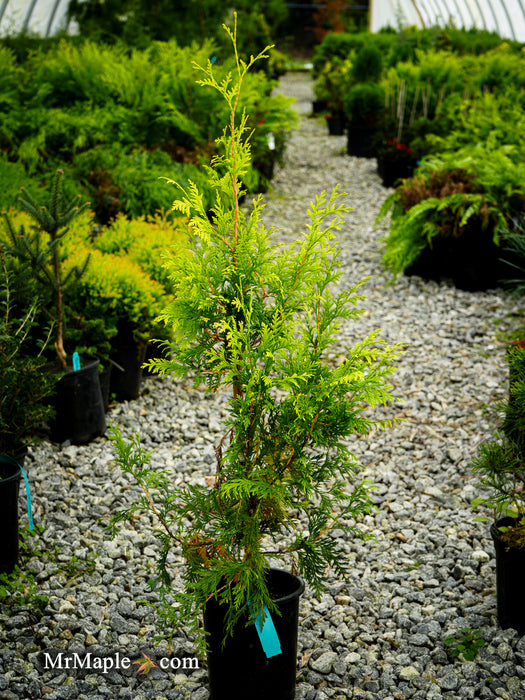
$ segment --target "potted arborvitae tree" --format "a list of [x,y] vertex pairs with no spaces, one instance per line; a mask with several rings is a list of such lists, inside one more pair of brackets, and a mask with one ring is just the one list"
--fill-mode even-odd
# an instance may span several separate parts
[[485,521],[492,520],[490,531],[494,542],[496,557],[496,583],[498,620],[502,628],[513,627],[521,634],[525,634],[525,599],[523,595],[523,582],[525,575],[525,347],[511,346],[507,354],[511,379],[508,400],[500,404],[501,423],[495,438],[480,445],[471,469],[479,476],[485,493],[471,502],[476,507],[490,507],[494,517],[479,516],[477,520]]
[[[226,386],[230,392],[224,435],[216,448],[217,470],[213,486],[187,485],[174,490],[169,472],[152,468],[137,434],[127,443],[117,426],[111,430],[118,464],[135,476],[146,495],[129,509],[113,516],[112,528],[147,507],[159,517],[162,546],[158,575],[152,585],[160,589],[163,603],[158,610],[169,633],[182,626],[194,635],[201,651],[206,644],[212,700],[262,699],[291,700],[295,692],[298,598],[305,584],[295,574],[302,575],[317,594],[322,590],[328,565],[344,576],[347,571],[344,556],[331,531],[335,525],[350,535],[362,535],[356,520],[371,509],[370,484],[362,479],[361,468],[344,440],[355,433],[366,434],[374,427],[390,425],[391,419],[373,420],[367,408],[395,401],[388,379],[401,348],[384,345],[374,332],[346,352],[343,360],[331,363],[327,355],[342,325],[360,319],[358,288],[336,291],[342,265],[334,238],[347,208],[337,188],[330,196],[320,195],[310,207],[306,232],[288,247],[273,244],[274,231],[263,226],[261,198],[255,199],[249,214],[239,208],[242,175],[250,165],[250,143],[245,137],[246,115],[237,116],[237,104],[245,73],[264,53],[246,63],[237,57],[236,30],[229,30],[235,51],[237,71],[218,85],[210,62],[199,84],[219,90],[230,108],[231,120],[218,142],[219,151],[207,173],[216,195],[213,209],[209,217],[197,188],[191,185],[173,206],[190,216],[190,236],[187,249],[167,258],[176,290],[162,317],[173,333],[172,358],[150,362],[160,374],[188,377],[212,393]],[[170,548],[180,548],[184,559],[184,591],[172,586],[166,562]],[[286,563],[292,572],[271,568],[278,560]],[[198,622],[204,613],[204,631]]]
[[46,313],[54,324],[55,336],[54,346],[58,362],[58,373],[60,377],[56,385],[55,402],[55,415],[52,424],[52,438],[58,441],[69,440],[82,443],[104,433],[106,428],[103,403],[98,375],[98,359],[91,357],[82,368],[72,361],[68,364],[64,341],[66,325],[66,313],[65,298],[83,274],[89,261],[89,255],[84,259],[81,266],[72,266],[68,271],[64,271],[64,257],[62,245],[69,223],[89,206],[89,201],[81,205],[76,197],[68,203],[64,196],[62,183],[63,171],[58,169],[52,188],[48,206],[40,206],[26,190],[19,199],[21,207],[29,213],[36,224],[30,232],[22,226],[16,231],[6,213],[5,218],[10,241],[2,246],[23,265],[29,266],[42,311]]

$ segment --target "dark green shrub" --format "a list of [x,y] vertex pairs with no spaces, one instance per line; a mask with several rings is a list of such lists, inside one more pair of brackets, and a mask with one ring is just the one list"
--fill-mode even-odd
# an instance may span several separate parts
[[[8,261],[0,243],[0,438],[0,453],[8,454],[12,456],[18,455],[34,434],[39,424],[51,416],[52,410],[44,401],[54,391],[55,379],[51,374],[41,370],[46,360],[31,347],[32,334],[35,330],[35,323],[38,304],[35,300],[29,305],[22,304],[17,308],[16,301],[20,296],[14,288],[17,277],[8,271]],[[45,334],[41,339],[45,343]]]
[[382,55],[379,49],[373,45],[366,45],[359,50],[354,58],[351,73],[351,79],[356,83],[378,82],[380,80],[383,67]]
[[[74,178],[71,188],[77,191],[81,182],[101,222],[105,222],[121,210],[131,217],[151,213],[172,203],[174,190],[162,178],[170,178],[184,186],[191,179],[203,185],[201,168],[215,153],[215,138],[226,118],[224,107],[214,94],[196,85],[193,59],[202,64],[215,55],[215,46],[208,40],[201,45],[179,46],[173,41],[150,43],[147,49],[130,51],[121,45],[103,46],[90,41],[74,42],[62,40],[47,50],[38,51],[12,76],[13,56],[5,50],[0,56],[0,65],[6,72],[0,76],[0,103],[12,105],[0,114],[0,144],[10,161],[19,161],[29,175],[39,183],[49,180],[56,169],[67,165]],[[251,115],[248,127],[254,130],[253,146],[255,167],[245,184],[255,192],[265,180],[258,169],[268,172],[267,161],[283,158],[286,131],[292,128],[296,118],[289,101],[281,95],[271,96],[272,83],[263,73],[248,76],[239,107]],[[0,205],[12,205],[11,185],[0,190]],[[226,60],[216,69],[225,79],[232,62]]]
[[476,507],[482,506],[491,509],[493,514],[492,518],[481,516],[475,519],[482,521],[491,520],[495,523],[499,518],[510,517],[509,525],[499,528],[502,539],[510,545],[521,547],[525,546],[525,491],[523,487],[525,480],[525,347],[519,344],[510,347],[507,356],[510,377],[509,398],[498,405],[499,411],[499,420],[494,437],[479,446],[471,467],[485,491],[484,495],[474,499],[471,504]]
[[364,45],[365,39],[364,35],[360,34],[338,33],[329,33],[320,44],[315,46],[313,54],[313,77],[316,78],[323,69],[326,63],[338,59],[343,60],[347,59],[354,50],[360,48]]
[[375,126],[379,125],[384,112],[385,98],[385,93],[383,87],[376,83],[370,82],[356,84],[349,90],[345,97],[344,104],[344,110],[353,125],[364,125]]

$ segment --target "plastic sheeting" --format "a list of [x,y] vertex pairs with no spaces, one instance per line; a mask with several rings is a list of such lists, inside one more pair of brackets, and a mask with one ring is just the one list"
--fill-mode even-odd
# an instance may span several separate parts
[[400,20],[402,25],[414,25],[421,28],[436,26],[445,26],[451,23],[456,27],[484,29],[498,33],[501,37],[525,42],[525,0],[370,0],[370,30],[374,32],[386,26],[397,27]]
[[[70,0],[0,0],[0,36],[15,35],[24,32],[44,37],[51,36],[62,30],[67,29],[67,11]],[[73,26],[68,30],[76,30]]]

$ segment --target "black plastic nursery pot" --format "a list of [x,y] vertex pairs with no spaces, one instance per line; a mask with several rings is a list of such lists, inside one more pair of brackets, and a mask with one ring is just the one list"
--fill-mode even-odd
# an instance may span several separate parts
[[523,584],[525,580],[525,547],[518,547],[504,541],[496,528],[500,526],[511,526],[516,523],[511,517],[504,517],[491,526],[491,535],[494,542],[496,558],[496,578],[497,612],[498,622],[503,629],[512,628],[517,630],[520,635],[525,634],[525,598]]
[[66,372],[57,382],[54,400],[55,416],[51,423],[51,440],[58,442],[68,440],[76,444],[82,444],[104,434],[106,429],[105,413],[99,378],[99,360],[95,358],[82,358],[80,369]]
[[1,534],[0,545],[0,573],[9,573],[13,570],[18,558],[18,500],[21,471],[15,458],[0,453],[0,530]]
[[375,157],[377,152],[377,139],[378,133],[376,127],[353,125],[349,124],[347,132],[347,154],[359,157],[366,157],[368,158]]
[[326,121],[329,135],[343,135],[345,130],[346,120],[344,113],[341,111],[335,111],[325,116]]
[[312,105],[312,110],[313,114],[319,114],[328,110],[327,100],[313,100]]
[[143,341],[137,341],[134,337],[132,328],[126,325],[119,327],[118,332],[113,342],[113,349],[111,357],[115,364],[111,373],[110,382],[110,391],[115,394],[118,401],[134,399],[139,397],[143,374],[142,365],[145,359],[147,343]]
[[473,228],[457,237],[446,236],[435,237],[432,242],[432,246],[423,249],[417,260],[403,271],[407,275],[416,275],[426,279],[438,280],[449,279],[459,289],[470,291],[481,291],[497,287],[504,276],[503,266],[499,259],[501,251],[493,242],[491,233]]
[[112,365],[108,364],[102,371],[99,371],[99,381],[104,410],[106,412],[108,411],[110,398],[110,382],[112,370]]
[[299,578],[285,571],[270,568],[268,583],[270,592],[275,592],[275,602],[281,615],[273,614],[272,618],[281,647],[281,653],[267,659],[254,624],[246,625],[246,620],[240,621],[232,636],[222,645],[224,634],[224,622],[227,606],[219,604],[213,599],[207,603],[204,613],[204,628],[210,634],[207,638],[209,647],[208,666],[211,700],[288,700],[295,700],[299,598],[304,590],[304,582]]
[[381,178],[384,187],[392,187],[397,180],[412,177],[415,167],[415,161],[409,158],[402,158],[381,154],[377,154],[377,167],[378,173]]

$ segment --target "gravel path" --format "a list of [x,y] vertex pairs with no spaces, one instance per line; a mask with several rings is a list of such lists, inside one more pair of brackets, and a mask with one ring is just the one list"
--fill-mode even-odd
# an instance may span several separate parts
[[[303,227],[309,200],[340,182],[352,207],[340,236],[344,265],[343,286],[371,276],[364,289],[366,313],[358,323],[343,329],[336,355],[374,329],[381,328],[384,340],[409,344],[394,380],[401,402],[387,412],[405,420],[391,429],[351,443],[353,450],[367,468],[367,476],[377,484],[377,512],[363,524],[377,539],[366,543],[343,540],[341,531],[333,530],[352,561],[346,584],[330,577],[326,594],[318,601],[307,590],[300,605],[298,700],[361,698],[367,700],[500,698],[518,700],[525,698],[525,639],[497,626],[493,550],[486,525],[475,523],[469,503],[476,493],[468,468],[477,445],[492,433],[495,415],[494,403],[508,391],[503,347],[496,334],[508,325],[515,306],[500,290],[472,293],[412,277],[393,280],[382,272],[380,240],[387,229],[374,227],[374,218],[388,191],[381,186],[373,161],[345,156],[345,137],[327,137],[323,121],[305,118],[290,140],[285,168],[277,170],[272,193],[266,197],[265,221],[281,227],[283,240]],[[205,669],[175,668],[194,653],[186,637],[177,637],[172,651],[151,646],[156,627],[152,610],[141,601],[156,601],[146,585],[157,560],[152,520],[146,514],[111,542],[103,530],[111,514],[136,497],[136,488],[113,463],[109,442],[103,437],[86,446],[59,446],[43,442],[31,448],[28,464],[36,520],[44,531],[29,543],[37,552],[24,566],[34,570],[39,592],[50,599],[40,620],[24,605],[0,614],[0,700],[16,698],[202,700],[208,698]],[[214,472],[214,446],[219,438],[226,395],[207,396],[189,386],[148,377],[140,399],[111,408],[108,423],[118,422],[125,433],[138,429],[157,463],[173,469],[175,482],[202,482]],[[70,652],[121,653],[135,659],[150,651],[176,660],[173,668],[138,676],[135,667],[120,671],[43,669],[41,651],[53,648]],[[451,658],[445,651],[444,638],[465,628],[479,630],[486,643],[472,664]],[[311,110],[311,84],[304,74],[287,74],[280,89],[297,97],[297,109],[305,114]],[[178,553],[171,558],[176,570]]]

